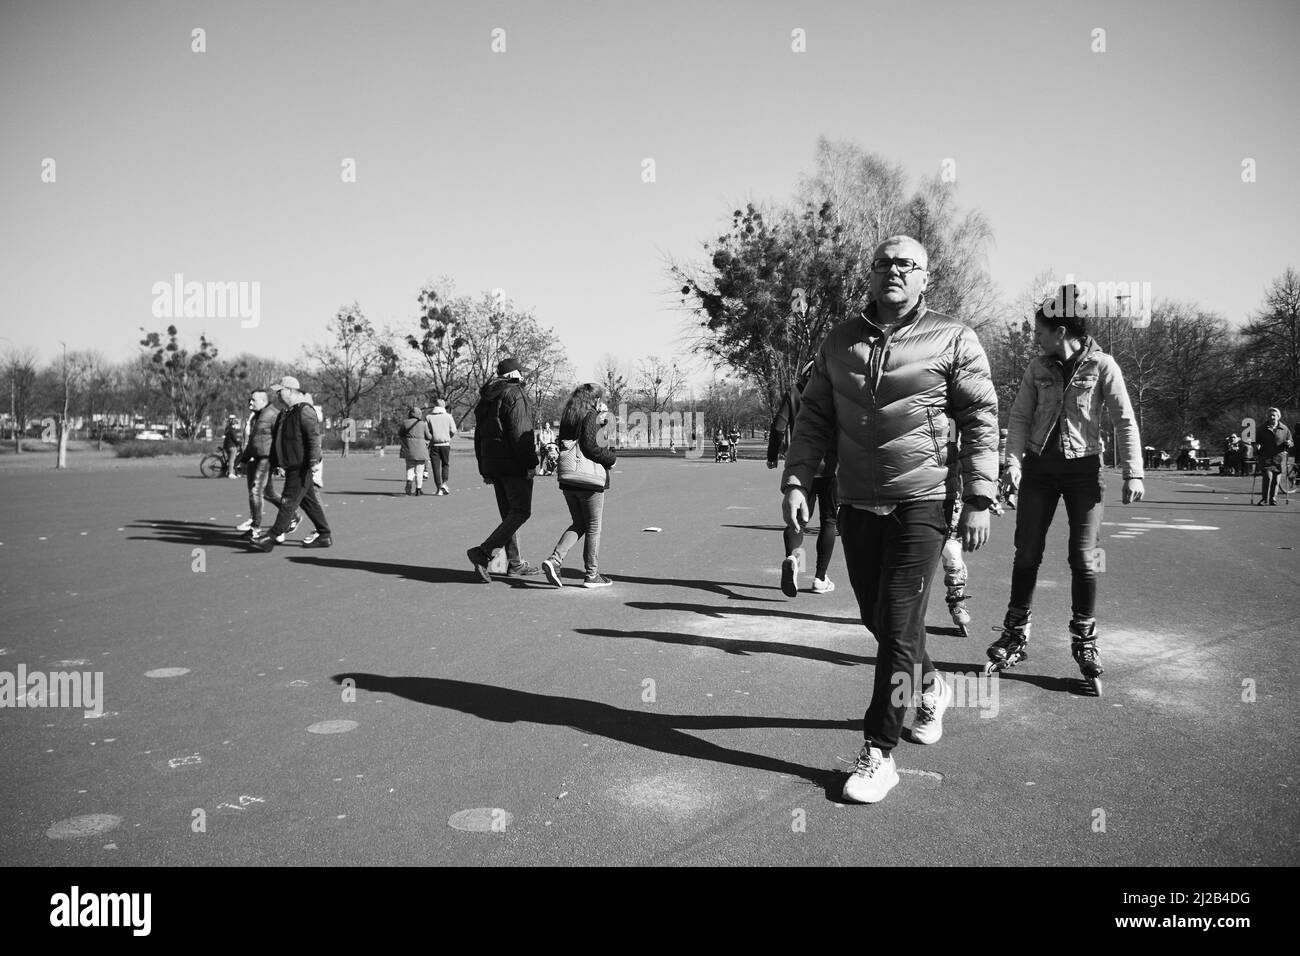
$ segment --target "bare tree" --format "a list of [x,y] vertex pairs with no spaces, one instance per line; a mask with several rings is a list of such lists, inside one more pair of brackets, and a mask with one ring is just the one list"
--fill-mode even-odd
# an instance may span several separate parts
[[682,392],[686,383],[685,376],[679,368],[675,360],[670,362],[655,356],[649,356],[639,363],[636,379],[637,388],[652,413],[666,409]]
[[28,420],[39,403],[38,358],[34,349],[14,347],[7,351],[4,362],[4,371],[10,395],[10,411],[14,421],[13,441],[15,453],[23,453],[22,440]]
[[1254,389],[1254,399],[1289,409],[1300,409],[1300,273],[1288,267],[1282,275],[1274,280],[1266,293],[1263,304],[1251,322],[1242,329],[1243,345],[1250,354],[1258,375],[1258,383]]

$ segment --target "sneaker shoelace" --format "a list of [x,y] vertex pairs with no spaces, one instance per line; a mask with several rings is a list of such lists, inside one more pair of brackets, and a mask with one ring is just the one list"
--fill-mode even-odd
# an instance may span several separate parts
[[867,776],[873,776],[876,770],[880,768],[883,764],[883,760],[872,753],[870,749],[864,749],[857,758],[854,768],[854,774],[861,773]]

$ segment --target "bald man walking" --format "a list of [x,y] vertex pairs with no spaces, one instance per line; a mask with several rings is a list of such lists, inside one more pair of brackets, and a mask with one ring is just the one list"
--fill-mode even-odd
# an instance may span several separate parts
[[793,531],[808,521],[808,497],[821,462],[828,454],[838,456],[839,528],[848,572],[863,622],[879,642],[873,692],[864,720],[864,743],[842,794],[847,801],[870,803],[881,801],[899,780],[892,754],[919,677],[922,693],[911,735],[916,743],[936,743],[942,735],[942,715],[953,699],[953,690],[937,673],[925,649],[925,620],[932,580],[946,536],[945,498],[948,480],[947,418],[956,419],[962,438],[959,452],[964,502],[958,528],[966,551],[976,550],[988,540],[988,509],[996,495],[998,443],[997,401],[987,358],[975,334],[958,320],[927,309],[928,255],[919,243],[904,235],[884,240],[871,261],[870,302],[862,316],[834,327],[821,346],[802,399],[782,477],[783,517]]

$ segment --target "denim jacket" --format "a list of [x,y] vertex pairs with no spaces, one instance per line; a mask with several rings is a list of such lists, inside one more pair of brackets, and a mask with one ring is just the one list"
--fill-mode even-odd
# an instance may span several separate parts
[[1116,430],[1124,480],[1144,478],[1140,438],[1135,417],[1118,363],[1109,355],[1101,351],[1094,339],[1088,337],[1084,341],[1073,377],[1068,384],[1064,378],[1064,364],[1055,357],[1039,356],[1033,359],[1026,370],[1010,413],[1007,443],[1007,461],[1021,467],[1025,453],[1039,454],[1059,417],[1062,423],[1063,453],[1068,460],[1101,454],[1104,449],[1102,411],[1104,405]]

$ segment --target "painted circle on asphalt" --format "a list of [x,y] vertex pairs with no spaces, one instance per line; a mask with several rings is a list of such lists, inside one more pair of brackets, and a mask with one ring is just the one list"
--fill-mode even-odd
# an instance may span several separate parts
[[448,821],[450,828],[470,832],[502,832],[513,822],[513,815],[504,809],[479,807],[463,810],[452,815]]
[[306,731],[315,734],[332,734],[349,732],[357,728],[358,722],[346,719],[336,719],[317,722],[309,726]]
[[56,823],[46,831],[46,837],[57,840],[73,839],[96,836],[108,832],[122,823],[122,818],[111,814],[91,814],[66,819]]
[[178,667],[170,667],[166,668],[159,668],[146,672],[144,676],[151,678],[169,678],[182,676],[190,672],[188,668]]

